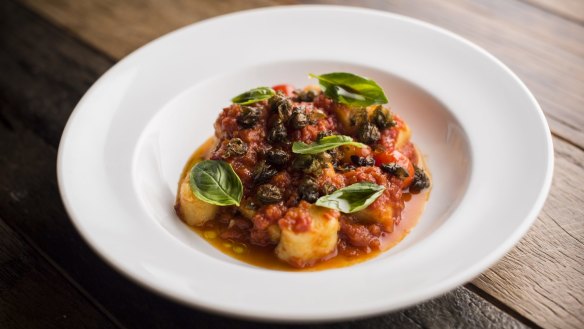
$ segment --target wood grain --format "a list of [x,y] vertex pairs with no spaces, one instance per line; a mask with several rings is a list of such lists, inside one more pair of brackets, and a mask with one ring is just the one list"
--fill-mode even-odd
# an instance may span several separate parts
[[56,23],[80,35],[91,45],[118,60],[132,51],[157,37],[183,26],[208,18],[237,11],[280,4],[294,3],[291,1],[264,0],[244,1],[232,0],[207,2],[197,1],[173,1],[141,0],[119,1],[114,0],[92,1],[75,1],[53,0],[48,2],[40,0],[27,3],[34,9],[39,9]]
[[[481,1],[465,0],[451,1],[429,0],[407,1],[299,1],[305,3],[350,4],[389,11],[418,18],[451,30],[469,39],[496,55],[523,79],[539,100],[554,132],[560,136],[584,149],[584,95],[584,26],[565,20],[558,16],[517,0],[503,1]],[[179,0],[167,1],[105,1],[21,0],[33,9],[114,58],[118,59],[147,42],[167,32],[199,20],[232,11],[275,4],[289,4],[290,0],[259,0],[240,2],[233,0],[224,2]]]
[[554,0],[524,0],[527,2],[535,6],[539,6],[542,10],[546,10],[565,18],[584,25],[584,1],[580,0],[560,0],[562,1]]
[[[12,15],[13,5],[9,2],[0,2],[0,63],[2,75],[7,78],[0,79],[0,95],[7,103],[2,108],[20,103],[20,109],[14,113],[18,118],[29,123],[35,131],[52,145],[58,145],[63,128],[62,122],[66,121],[78,100],[95,80],[96,74],[102,74],[111,65],[111,61],[100,56],[92,48],[80,47],[66,34],[54,34],[52,38],[46,38],[46,30],[55,28],[44,20],[37,20],[36,24],[23,24],[22,16]],[[18,31],[13,30],[18,26]]]
[[544,327],[567,328],[584,328],[584,194],[582,189],[584,185],[584,152],[561,140],[555,138],[555,175],[551,191],[543,210],[538,219],[527,235],[521,241],[502,261],[473,281],[475,285],[499,299],[504,300],[522,314]]
[[[560,327],[580,324],[583,317],[579,309],[584,298],[581,289],[581,278],[574,275],[582,269],[582,244],[569,244],[573,236],[582,239],[582,213],[575,211],[582,206],[582,185],[568,184],[576,180],[568,175],[583,176],[581,161],[582,135],[583,61],[584,55],[582,27],[522,2],[513,1],[497,2],[430,2],[393,1],[389,2],[366,2],[368,6],[417,17],[450,29],[467,37],[496,54],[515,70],[534,92],[547,114],[555,134],[561,137],[554,140],[558,157],[552,195],[538,221],[525,239],[505,259],[475,282],[477,286],[495,296],[508,306],[540,325],[548,327]],[[213,2],[200,2],[195,6],[185,2],[161,5],[151,1],[143,8],[134,2],[120,4],[108,2],[107,10],[90,1],[80,3],[26,0],[32,8],[71,31],[99,49],[116,58],[146,41],[180,25],[224,12],[225,8]],[[152,12],[161,13],[158,18],[145,24],[134,17],[146,17]],[[119,32],[121,27],[138,30],[139,39]],[[578,146],[572,147],[561,139],[565,139]],[[178,13],[168,7],[183,8]],[[95,31],[97,25],[102,31]],[[548,216],[554,210],[554,216]]]
[[117,328],[114,324],[89,302],[56,271],[54,267],[41,257],[9,227],[0,218],[0,328],[98,328]]
[[[70,112],[72,108],[57,108],[64,104],[75,103],[86,89],[85,78],[96,79],[103,70],[102,64],[111,62],[90,50],[12,3],[6,2],[0,4],[0,18],[4,35],[16,34],[17,38],[0,37],[0,50],[8,48],[6,42],[10,44],[10,50],[0,52],[0,71],[6,72],[8,66],[17,64],[18,68],[0,76],[0,155],[0,216],[20,234],[24,235],[65,271],[73,284],[80,286],[102,307],[110,312],[117,321],[130,328],[158,327],[163,328],[184,328],[188,327],[207,328],[268,328],[293,326],[277,326],[230,319],[201,312],[174,303],[150,292],[123,277],[95,255],[79,236],[66,215],[58,195],[56,179],[56,147],[53,134],[36,131],[43,126],[30,117],[37,112],[26,108],[36,99],[49,98],[48,102],[40,104],[40,121],[59,130],[63,129],[66,119],[64,112]],[[354,327],[358,328],[385,327],[406,328],[439,327],[524,328],[522,324],[472,292],[463,287],[444,296],[404,311],[364,320],[318,327],[335,328]],[[53,70],[81,70],[85,74],[72,76],[67,85],[55,84],[53,74],[46,66],[55,66]],[[42,48],[51,43],[55,49],[68,49],[48,59]],[[27,307],[27,300],[23,297],[13,312]],[[39,291],[52,284],[52,279],[38,286]],[[60,89],[58,100],[51,98]],[[43,296],[51,303],[52,295]],[[79,327],[84,326],[84,320],[79,319]],[[12,88],[5,87],[11,82],[16,85]],[[23,111],[29,111],[29,115],[21,115]],[[28,78],[32,71],[34,79]]]

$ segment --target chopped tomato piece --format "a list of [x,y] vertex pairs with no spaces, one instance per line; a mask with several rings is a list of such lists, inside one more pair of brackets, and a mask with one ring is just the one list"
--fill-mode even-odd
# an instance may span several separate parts
[[340,147],[342,151],[343,157],[343,161],[346,162],[350,163],[352,161],[350,157],[354,155],[360,157],[366,157],[370,155],[371,154],[371,150],[369,146],[363,147],[363,148],[355,146],[346,146],[348,145]]
[[282,85],[278,85],[271,87],[277,92],[281,92],[287,96],[292,96],[293,94],[294,88],[292,85],[286,84],[280,84]]

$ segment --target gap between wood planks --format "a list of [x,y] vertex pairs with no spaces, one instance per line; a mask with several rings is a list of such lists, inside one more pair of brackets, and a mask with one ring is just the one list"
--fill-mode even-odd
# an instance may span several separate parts
[[584,147],[581,146],[568,139],[567,140],[564,136],[551,132],[552,137],[555,138],[556,138],[576,148],[584,153]]
[[566,0],[562,1],[554,0],[518,0],[528,4],[541,10],[552,14],[557,16],[561,18],[572,22],[579,25],[584,26],[584,2],[581,0]]
[[480,296],[501,310],[509,314],[524,324],[532,328],[544,328],[539,325],[519,312],[495,297],[474,284],[473,282],[469,282],[464,285],[464,287]]

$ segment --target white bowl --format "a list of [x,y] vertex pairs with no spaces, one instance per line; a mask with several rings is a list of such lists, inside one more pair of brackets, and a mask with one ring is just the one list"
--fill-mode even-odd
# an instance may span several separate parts
[[[365,316],[402,308],[438,295],[468,281],[499,259],[519,240],[537,216],[549,191],[553,167],[552,138],[540,107],[525,86],[508,68],[482,49],[445,30],[406,17],[364,9],[327,6],[296,6],[254,10],[219,17],[186,27],[151,42],[117,64],[95,83],[76,107],[67,125],[59,148],[58,173],[61,194],[72,221],[91,246],[115,268],[145,286],[174,299],[206,310],[255,319],[293,321],[337,320]],[[172,206],[181,169],[191,153],[213,133],[213,123],[222,108],[228,105],[231,97],[255,86],[291,83],[299,87],[316,82],[306,75],[344,70],[376,79],[389,96],[391,108],[407,121],[413,130],[413,140],[423,152],[433,177],[431,197],[417,227],[398,246],[372,260],[351,267],[317,272],[284,272],[258,268],[226,256],[199,237],[178,220]]]

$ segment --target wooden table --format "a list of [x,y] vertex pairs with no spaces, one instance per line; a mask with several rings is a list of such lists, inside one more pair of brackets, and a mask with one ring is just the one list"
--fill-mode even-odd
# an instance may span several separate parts
[[[152,293],[117,273],[92,251],[72,226],[61,204],[56,182],[56,153],[62,130],[75,104],[94,81],[117,61],[141,45],[176,28],[213,16],[249,8],[302,2],[293,0],[205,1],[137,1],[93,0],[84,1],[4,0],[0,5],[0,328],[150,328],[225,328],[274,327],[270,325],[230,319],[187,308]],[[353,5],[370,7],[411,16],[452,30],[492,52],[520,76],[540,102],[552,130],[555,153],[555,173],[550,195],[534,226],[514,249],[496,265],[471,282],[443,296],[403,311],[351,322],[311,326],[324,328],[423,327],[466,327],[470,328],[509,327],[584,328],[584,1],[578,0],[430,1],[349,1]],[[530,164],[510,164],[512,171]]]

